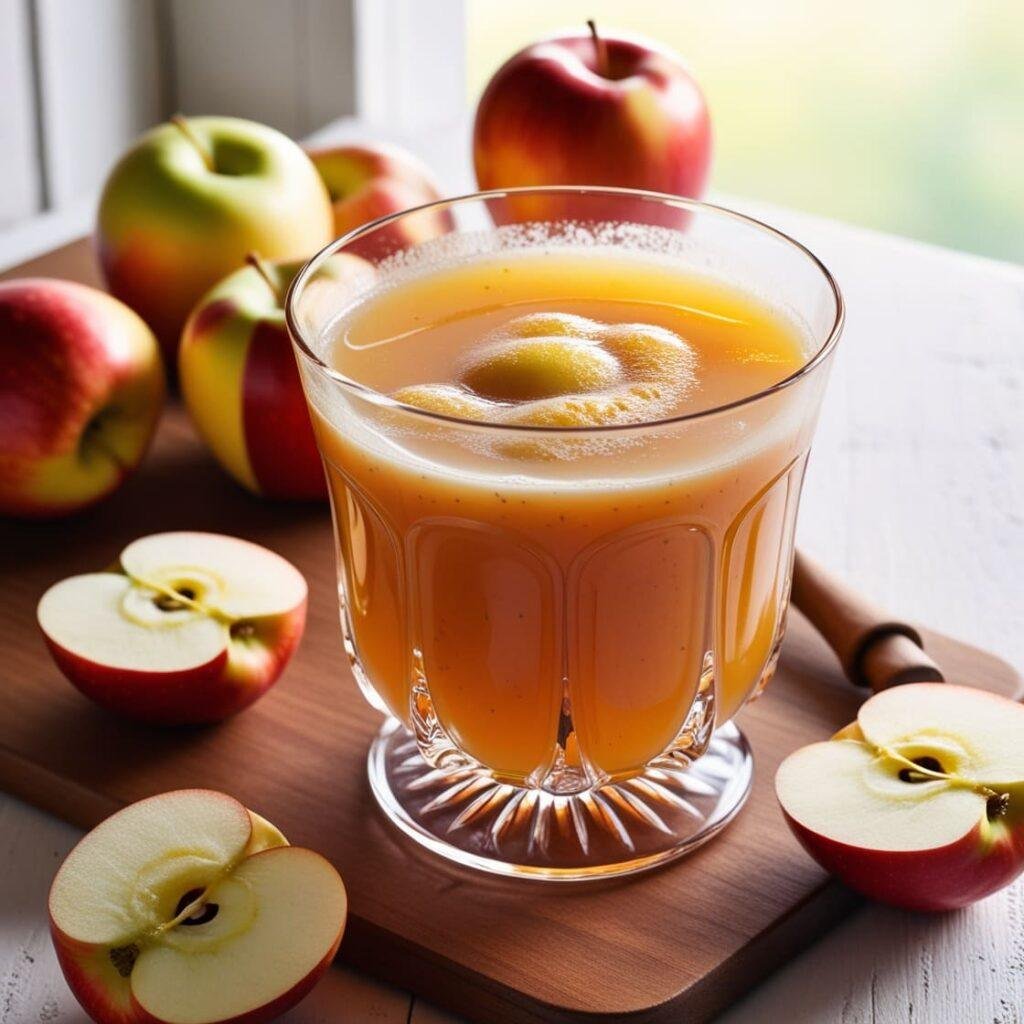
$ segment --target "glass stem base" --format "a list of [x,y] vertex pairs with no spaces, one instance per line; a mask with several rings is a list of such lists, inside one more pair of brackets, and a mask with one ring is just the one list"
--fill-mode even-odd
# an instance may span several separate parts
[[736,726],[729,722],[715,732],[705,753],[693,762],[660,763],[629,779],[566,795],[497,782],[485,769],[469,766],[433,769],[420,755],[414,735],[395,719],[388,719],[369,748],[368,767],[371,790],[388,819],[416,842],[450,861],[494,874],[563,881],[619,876],[644,871],[684,855],[710,839],[736,815],[750,791],[754,761],[746,739]]

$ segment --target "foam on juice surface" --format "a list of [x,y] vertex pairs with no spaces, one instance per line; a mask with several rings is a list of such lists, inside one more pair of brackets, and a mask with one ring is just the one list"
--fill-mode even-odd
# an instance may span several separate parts
[[[806,359],[803,332],[775,307],[710,276],[687,272],[658,259],[611,252],[569,248],[485,256],[476,261],[379,284],[373,293],[334,321],[325,355],[345,375],[377,391],[416,406],[425,400],[435,412],[446,397],[465,398],[448,415],[498,423],[512,415],[511,407],[528,422],[534,410],[521,408],[525,403],[562,398],[622,398],[629,410],[607,405],[589,411],[582,426],[641,422],[707,410],[759,392],[794,372]],[[550,406],[536,412],[544,420],[552,418]],[[631,386],[644,389],[641,395],[628,393]]]
[[560,427],[600,426],[656,420],[695,387],[698,359],[691,346],[669,329],[646,324],[611,324],[576,315],[546,313],[517,316],[490,333],[460,359],[455,383],[434,383],[400,388],[392,394],[396,400],[433,412],[490,423]]
[[[613,478],[633,487],[670,473],[689,477],[743,459],[791,430],[784,410],[756,432],[697,447],[685,458],[636,461],[631,454],[617,464],[607,457],[650,447],[658,438],[627,429],[709,410],[761,392],[794,372],[807,360],[806,333],[781,310],[710,275],[684,272],[664,259],[608,250],[571,247],[485,255],[474,261],[415,274],[408,267],[334,320],[325,339],[325,356],[343,374],[382,395],[429,413],[483,425],[457,438],[465,457],[423,439],[441,435],[419,416],[354,416],[344,428],[349,437],[384,457],[424,471],[485,480],[497,475],[529,488],[557,473],[561,482],[589,489]],[[552,433],[589,427],[586,435]],[[585,466],[580,456],[603,457]]]

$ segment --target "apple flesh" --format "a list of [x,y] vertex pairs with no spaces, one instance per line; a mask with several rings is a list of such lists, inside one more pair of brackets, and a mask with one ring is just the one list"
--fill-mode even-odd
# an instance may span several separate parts
[[[652,45],[632,39],[599,36],[594,33],[546,39],[517,52],[495,73],[480,101],[475,119],[473,152],[477,180],[481,189],[550,185],[620,186],[697,198],[703,193],[711,158],[711,121],[700,89],[677,57]],[[518,197],[504,200],[497,214],[501,220],[547,218],[574,213],[571,198]],[[651,223],[656,210],[649,204],[635,204],[636,220]],[[615,211],[622,220],[623,205],[620,200]],[[595,216],[595,206],[580,207]]]
[[216,722],[252,704],[277,680],[300,641],[305,622],[307,590],[303,577],[289,562],[269,550],[236,538],[209,533],[176,532],[153,535],[133,542],[120,555],[121,572],[99,572],[72,577],[55,584],[40,599],[37,615],[46,643],[59,668],[80,691],[105,708],[138,720],[165,725]]
[[140,463],[150,444],[164,402],[164,375],[155,338],[144,322],[124,304],[95,289],[74,282],[38,278],[0,282],[0,514],[34,519],[66,515],[96,502],[115,491]]
[[300,146],[272,128],[242,119],[223,117],[197,117],[158,126],[143,136],[112,170],[103,191],[98,214],[97,241],[101,263],[110,291],[136,310],[154,329],[170,366],[174,367],[180,334],[189,312],[206,291],[241,264],[249,251],[256,249],[268,259],[305,260],[333,238],[331,202],[316,170]]
[[326,971],[340,944],[347,913],[346,891],[336,871],[324,858],[310,850],[288,846],[282,834],[230,796],[209,790],[180,790],[138,801],[107,819],[83,838],[59,868],[49,895],[50,932],[65,979],[82,1006],[97,1024],[206,1024],[269,1021],[297,1003]]
[[[368,144],[310,149],[309,155],[325,184],[332,202],[335,236],[340,237],[372,220],[439,200],[441,196],[430,170],[418,158],[396,146]],[[424,210],[404,218],[374,233],[374,243],[395,252],[446,233],[452,229],[453,220],[449,210]]]
[[787,821],[802,845],[824,867],[856,891],[882,902],[914,910],[947,910],[965,906],[1009,884],[1024,867],[1024,705],[975,689],[945,684],[920,683],[892,688],[870,698],[860,709],[857,721],[830,740],[805,747],[789,756],[778,769],[776,791]]

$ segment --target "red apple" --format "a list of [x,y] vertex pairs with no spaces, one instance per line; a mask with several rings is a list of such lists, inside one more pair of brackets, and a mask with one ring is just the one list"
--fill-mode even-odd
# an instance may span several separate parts
[[[375,219],[438,200],[441,196],[430,170],[415,156],[397,147],[378,143],[312,149],[308,153],[326,186],[332,202],[335,235],[339,237]],[[449,232],[454,222],[448,210],[430,210],[403,218],[387,228],[374,233],[374,243],[394,251],[411,246]]]
[[[703,193],[711,157],[711,123],[701,91],[678,57],[647,42],[616,36],[599,36],[591,23],[591,33],[547,39],[527,47],[510,58],[494,75],[479,102],[474,129],[474,160],[478,185],[483,189],[549,185],[581,185],[631,187],[695,198]],[[520,218],[555,215],[561,206],[571,211],[571,201],[517,201],[509,205]],[[658,222],[649,206],[645,222]]]
[[870,698],[860,709],[857,722],[832,739],[800,749],[783,762],[776,777],[776,791],[787,820],[802,845],[824,867],[856,891],[883,902],[915,910],[947,910],[965,906],[1006,886],[1024,870],[1024,705],[980,690],[945,684],[920,683],[893,688]]
[[141,461],[151,441],[164,399],[164,376],[156,340],[144,322],[124,304],[98,290],[64,280],[23,279],[0,283],[0,514],[28,517],[60,517],[97,501],[116,490]]
[[120,557],[121,572],[100,572],[71,577],[52,586],[39,601],[38,621],[55,662],[74,685],[101,706],[135,719],[167,725],[218,721],[250,705],[276,682],[301,638],[305,621],[307,590],[303,577],[287,560],[255,544],[218,534],[176,532],[151,535],[129,544]]
[[226,794],[198,789],[169,792],[134,803],[102,822],[79,842],[57,872],[48,898],[51,933],[59,962],[72,992],[96,1024],[261,1024],[278,1017],[308,993],[330,964],[340,943],[347,914],[347,897],[339,873],[317,852],[290,846],[276,829]]

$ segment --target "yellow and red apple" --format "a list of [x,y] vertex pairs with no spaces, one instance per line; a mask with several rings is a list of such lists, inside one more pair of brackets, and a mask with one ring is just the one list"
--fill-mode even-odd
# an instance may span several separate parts
[[99,256],[111,292],[134,308],[153,328],[172,367],[182,327],[193,306],[214,284],[240,265],[249,251],[258,250],[269,259],[295,260],[309,258],[333,237],[331,202],[318,173],[300,147],[275,129],[238,118],[196,117],[162,125],[143,136],[112,170],[101,197],[97,229]]
[[946,684],[920,683],[892,688],[870,698],[861,708],[856,721],[827,741],[804,747],[783,761],[776,776],[776,791],[787,821],[802,845],[824,867],[854,889],[871,898],[908,909],[932,911],[963,907],[1010,884],[1024,869],[1024,705],[980,690]]
[[165,384],[159,350],[152,332],[131,309],[103,292],[72,282],[37,278],[0,282],[0,514],[25,517],[50,517],[68,514],[95,502],[114,491],[140,463],[150,443],[163,403]]
[[292,847],[275,827],[225,793],[194,789],[169,792],[139,801],[112,815],[86,835],[65,859],[52,884],[48,904],[52,940],[66,980],[81,1005],[97,1024],[265,1024],[301,1001],[327,969],[340,944],[347,915],[347,897],[341,877],[327,859],[308,849]]
[[[441,196],[430,170],[415,156],[398,147],[375,143],[367,143],[312,149],[308,152],[326,186],[332,202],[335,235],[339,237],[373,220],[438,200]],[[375,233],[375,243],[379,246],[386,244],[393,251],[412,246],[451,231],[453,223],[450,211],[441,209],[417,212]]]
[[[515,53],[493,76],[478,105],[474,131],[474,161],[478,185],[483,189],[554,185],[629,187],[697,198],[704,192],[712,151],[710,119],[700,88],[677,56],[650,43],[630,38],[598,35],[592,25],[592,32],[546,39]],[[521,219],[574,211],[570,199],[514,200],[507,205]],[[648,205],[648,220],[654,220],[654,210]],[[592,216],[596,208],[591,203],[586,212]]]
[[[255,493],[274,498],[306,500],[327,498],[326,482],[286,325],[284,306],[286,291],[303,264],[299,262],[270,264],[251,254],[247,265],[227,277],[205,296],[185,325],[179,356],[179,377],[182,394],[192,420],[222,467],[238,482]],[[326,292],[337,306],[348,285],[374,272],[370,264],[350,254],[338,254],[325,261],[306,291],[308,303],[318,289]]]
[[250,705],[276,682],[302,637],[308,592],[303,576],[286,559],[258,545],[237,538],[201,532],[171,532],[144,537],[128,545],[120,555],[120,570],[72,576],[49,587],[38,604],[37,618],[48,647],[60,670],[83,694],[109,710],[142,721],[167,725],[216,722]]

